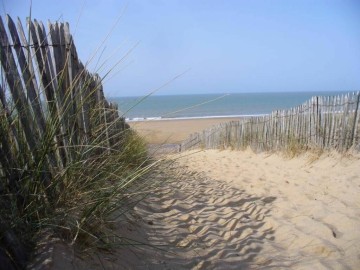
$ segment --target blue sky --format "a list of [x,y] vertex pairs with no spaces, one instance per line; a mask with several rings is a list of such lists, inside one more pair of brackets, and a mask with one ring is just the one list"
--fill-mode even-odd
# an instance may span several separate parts
[[[115,65],[114,69],[104,84],[106,96],[121,96],[144,95],[171,81],[156,93],[166,94],[260,92],[360,90],[360,0],[354,0],[250,0],[223,0],[136,0],[70,1],[32,0],[32,17],[42,21],[47,25],[47,20],[69,21],[79,55],[84,63],[90,60],[89,69],[102,75]],[[18,16],[24,21],[29,14],[30,1],[21,0],[1,0],[1,14],[7,13],[14,17]],[[118,22],[107,40],[101,44],[117,20]],[[172,80],[176,76],[182,74],[179,78]]]

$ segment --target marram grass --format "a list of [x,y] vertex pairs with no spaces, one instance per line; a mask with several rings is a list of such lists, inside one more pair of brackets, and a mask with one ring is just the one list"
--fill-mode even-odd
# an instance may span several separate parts
[[[46,35],[41,22],[31,21],[31,6],[26,42],[18,47],[13,46],[7,36],[2,37],[0,52],[1,61],[0,92],[0,261],[7,263],[8,267],[25,268],[40,233],[45,231],[71,244],[87,249],[98,248],[107,249],[124,244],[124,236],[116,236],[112,228],[115,219],[125,215],[133,205],[144,197],[154,183],[149,181],[146,175],[156,169],[159,162],[149,159],[146,142],[119,117],[116,107],[106,101],[102,89],[102,83],[115,67],[105,72],[105,76],[101,78],[96,74],[90,74],[78,59],[72,37],[65,34],[66,24],[50,24],[50,29]],[[43,41],[52,39],[51,44],[59,44],[54,38],[57,32],[68,43],[62,49],[58,46],[50,46]],[[21,60],[21,51],[26,53],[26,58]],[[7,16],[7,22],[14,25],[11,18]],[[1,17],[0,26],[4,28]],[[16,29],[23,28],[20,23]]]
[[[8,150],[12,157],[6,157],[13,162],[7,168],[0,166],[1,185],[0,210],[0,224],[2,243],[8,232],[20,242],[27,254],[36,244],[37,233],[44,230],[50,230],[54,235],[70,243],[86,248],[111,248],[122,243],[111,235],[111,226],[114,215],[125,213],[131,208],[132,202],[139,199],[131,195],[146,188],[147,183],[145,175],[158,164],[148,158],[146,143],[136,132],[128,128],[117,128],[119,119],[102,125],[97,125],[90,139],[75,142],[71,139],[76,132],[75,128],[67,130],[68,145],[58,145],[56,138],[64,119],[52,118],[50,111],[47,115],[45,132],[39,139],[36,152],[30,152],[19,117],[19,113],[13,108],[0,108],[0,137],[3,151],[6,143],[10,143]],[[17,262],[17,254],[9,247],[5,252],[17,267],[24,268],[24,263]],[[93,108],[91,112],[91,121],[101,123],[100,119],[99,108]],[[70,111],[71,102],[66,102],[60,110],[64,116]],[[62,152],[67,153],[66,163],[62,164],[60,157]],[[76,121],[79,111],[75,115],[68,117],[66,121]],[[57,163],[51,165],[51,156],[57,156]],[[48,183],[43,183],[46,175],[51,176]],[[16,242],[10,239],[10,246]],[[113,142],[110,147],[109,141]]]

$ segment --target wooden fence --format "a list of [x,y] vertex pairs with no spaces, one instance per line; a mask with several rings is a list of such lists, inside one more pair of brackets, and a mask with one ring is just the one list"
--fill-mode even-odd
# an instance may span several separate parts
[[222,148],[243,149],[249,146],[256,151],[263,151],[282,150],[290,148],[299,148],[306,149],[310,148],[331,149],[335,149],[340,152],[348,151],[351,148],[359,152],[360,148],[359,104],[360,100],[360,92],[355,93],[350,93],[340,96],[325,97],[323,96],[315,96],[300,106],[287,110],[278,110],[273,112],[269,115],[253,117],[247,117],[239,121],[234,121],[217,125],[201,132],[193,134],[181,144],[181,152],[193,148]]
[[[104,97],[102,82],[98,74],[90,74],[78,58],[77,52],[70,32],[68,23],[49,23],[47,34],[42,22],[28,21],[25,32],[19,19],[16,26],[11,18],[7,16],[7,30],[0,16],[0,53],[1,67],[0,102],[1,108],[0,115],[2,123],[8,123],[9,133],[1,133],[1,143],[0,151],[5,151],[7,155],[1,155],[1,164],[3,173],[10,163],[14,162],[12,151],[15,151],[18,144],[20,133],[24,138],[33,158],[38,150],[39,142],[44,140],[44,135],[49,136],[48,126],[55,124],[58,128],[53,132],[52,137],[47,139],[55,141],[58,146],[54,152],[49,153],[47,166],[64,166],[74,158],[77,148],[87,144],[95,139],[103,143],[104,147],[112,148],[116,141],[113,137],[117,130],[126,128],[124,118],[119,117],[117,105],[108,102]],[[15,113],[21,124],[15,127],[13,119]]]
[[[79,59],[68,24],[64,23],[49,23],[46,31],[42,22],[28,20],[25,30],[20,20],[15,23],[8,15],[4,21],[0,16],[0,74],[0,194],[19,194],[21,180],[26,171],[35,168],[39,170],[42,183],[46,188],[50,185],[53,175],[59,172],[80,155],[96,155],[121,147],[121,131],[127,128],[124,119],[119,117],[117,105],[109,103],[104,97],[102,81],[99,75],[90,73]],[[0,216],[0,228],[2,237],[7,223]],[[45,188],[48,196],[48,201],[56,195],[51,189]],[[81,151],[89,145],[98,145],[90,151]],[[20,205],[23,198],[19,197]]]

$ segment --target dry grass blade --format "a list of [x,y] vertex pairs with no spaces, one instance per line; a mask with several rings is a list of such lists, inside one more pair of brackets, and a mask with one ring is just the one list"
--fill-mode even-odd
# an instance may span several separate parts
[[[77,57],[76,49],[67,25],[62,23],[49,24],[49,33],[47,34],[41,22],[28,21],[28,36],[26,40],[21,24],[16,28],[10,17],[9,19],[13,41],[1,22],[1,68],[4,73],[0,86],[0,203],[1,210],[0,229],[0,256],[5,258],[5,268],[24,267],[27,257],[25,250],[31,250],[35,243],[35,237],[39,231],[50,229],[52,233],[74,245],[79,245],[85,248],[111,248],[125,242],[110,240],[122,237],[111,238],[111,226],[114,215],[125,214],[143,195],[142,191],[148,184],[145,175],[156,167],[158,163],[148,159],[146,143],[133,131],[118,114],[117,106],[108,102],[104,97],[101,78],[96,74],[89,73]],[[21,33],[23,46],[15,47],[16,32]],[[16,62],[21,60],[21,66]]]

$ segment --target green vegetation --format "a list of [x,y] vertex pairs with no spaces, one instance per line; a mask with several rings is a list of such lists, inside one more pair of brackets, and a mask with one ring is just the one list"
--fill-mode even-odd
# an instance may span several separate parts
[[[75,243],[87,248],[110,248],[118,239],[110,238],[112,220],[115,212],[117,216],[127,212],[129,206],[131,194],[146,186],[145,174],[156,165],[148,159],[146,143],[131,128],[116,129],[116,123],[120,118],[107,125],[97,126],[98,134],[90,138],[87,143],[83,142],[75,144],[69,140],[70,144],[66,147],[60,145],[54,140],[56,132],[60,129],[60,121],[55,121],[49,116],[46,122],[46,133],[38,140],[36,156],[30,151],[16,109],[10,110],[0,108],[0,131],[2,163],[0,168],[1,182],[0,212],[1,220],[1,247],[3,254],[7,254],[17,267],[24,267],[28,251],[32,249],[35,243],[38,232],[49,228],[53,234],[71,243]],[[113,142],[111,147],[107,147],[104,138],[105,133],[110,134]],[[56,166],[47,166],[52,155],[58,157]],[[60,163],[60,157],[63,150],[67,157],[65,165]],[[8,142],[10,142],[8,152],[4,151]],[[92,112],[94,116],[98,113],[95,108]],[[13,163],[5,167],[6,162]],[[68,108],[63,108],[65,113]]]
[[282,151],[285,156],[291,158],[298,156],[306,151],[307,148],[305,144],[300,142],[300,140],[293,135],[287,138],[287,141],[285,145],[284,143],[284,147]]
[[[108,249],[122,243],[122,236],[116,236],[112,230],[113,221],[122,216],[144,195],[143,191],[148,185],[146,174],[155,168],[158,163],[149,159],[146,142],[132,130],[118,114],[117,106],[108,102],[104,97],[101,78],[96,74],[89,73],[78,59],[71,35],[66,30],[67,24],[50,24],[50,31],[53,45],[60,38],[69,42],[65,45],[52,47],[47,44],[41,23],[29,21],[29,34],[34,45],[13,48],[6,33],[2,31],[0,57],[3,74],[0,85],[0,260],[4,269],[23,269],[31,258],[31,252],[44,231],[78,247],[89,249],[96,248]],[[8,17],[8,26],[14,30],[12,40],[16,39],[12,19]],[[0,31],[5,29],[0,17]],[[17,33],[23,32],[22,27],[18,26]],[[27,59],[23,54],[25,50],[28,54]]]

